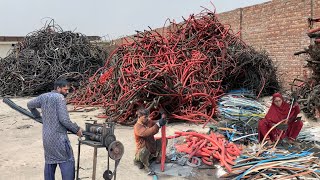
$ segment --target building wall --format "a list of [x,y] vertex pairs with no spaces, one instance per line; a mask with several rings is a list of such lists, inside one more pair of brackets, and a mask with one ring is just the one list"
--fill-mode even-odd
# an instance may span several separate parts
[[17,42],[0,42],[0,58],[3,58],[7,56],[9,51],[12,47],[12,44],[14,44]]
[[[289,83],[291,83],[294,78],[303,78],[304,72],[309,72],[303,67],[305,63],[305,56],[294,56],[293,54],[298,51],[302,50],[310,45],[310,40],[306,34],[309,27],[307,19],[311,17],[316,18],[320,18],[320,0],[274,0],[272,1],[227,12],[221,13],[219,15],[220,21],[224,24],[230,24],[235,31],[241,30],[241,37],[243,41],[259,50],[266,50],[273,60],[278,68],[279,77],[285,88],[289,88]],[[319,26],[320,22],[314,26],[315,27]]]

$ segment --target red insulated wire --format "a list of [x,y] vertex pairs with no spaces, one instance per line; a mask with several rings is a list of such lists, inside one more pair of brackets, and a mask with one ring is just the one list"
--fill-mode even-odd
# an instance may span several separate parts
[[[178,24],[171,21],[171,26],[167,28],[164,34],[154,31],[137,32],[133,39],[124,39],[125,43],[113,51],[106,60],[104,67],[100,68],[90,79],[87,87],[81,91],[77,91],[76,96],[69,101],[73,103],[78,107],[81,105],[100,105],[104,107],[108,115],[112,117],[119,117],[118,122],[125,123],[134,117],[136,109],[140,106],[149,106],[153,100],[161,97],[159,104],[167,109],[171,113],[171,118],[178,120],[183,120],[197,123],[214,122],[213,118],[216,112],[216,102],[219,96],[223,94],[222,81],[226,76],[225,71],[231,72],[237,65],[237,61],[228,56],[226,49],[230,43],[237,44],[242,44],[242,41],[230,34],[230,26],[223,26],[217,19],[216,15],[208,13],[202,12],[200,14],[191,16],[185,20],[183,24]],[[208,54],[212,52],[216,52],[214,56]],[[157,111],[156,107],[150,111]]]

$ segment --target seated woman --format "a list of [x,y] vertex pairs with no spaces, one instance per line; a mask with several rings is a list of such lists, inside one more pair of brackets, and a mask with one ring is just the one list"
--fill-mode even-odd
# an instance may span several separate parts
[[[275,93],[273,96],[272,100],[272,104],[268,112],[265,117],[259,121],[258,130],[258,134],[259,142],[261,142],[266,135],[267,133],[274,125],[283,120],[286,119],[283,123],[281,123],[287,125],[287,129],[285,129],[280,138],[281,139],[287,138],[291,144],[292,143],[293,143],[302,128],[303,124],[301,120],[296,118],[299,113],[300,113],[300,109],[298,104],[296,102],[293,106],[290,114],[288,119],[285,118],[287,118],[290,108],[290,104],[284,101],[283,96],[279,93]],[[267,135],[266,139],[270,144],[274,141],[276,141],[279,136],[281,132],[281,130],[277,128],[275,128]]]

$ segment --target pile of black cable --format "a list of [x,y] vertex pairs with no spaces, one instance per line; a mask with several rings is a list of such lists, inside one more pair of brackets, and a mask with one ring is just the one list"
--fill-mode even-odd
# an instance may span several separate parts
[[91,76],[102,66],[107,55],[106,51],[101,47],[96,44],[91,43],[88,37],[82,34],[69,31],[64,31],[52,20],[39,30],[28,34],[22,42],[17,43],[8,56],[0,60],[0,96],[24,96],[37,95],[44,92],[50,91],[53,87],[53,82],[59,78],[64,78],[75,82],[79,82]]

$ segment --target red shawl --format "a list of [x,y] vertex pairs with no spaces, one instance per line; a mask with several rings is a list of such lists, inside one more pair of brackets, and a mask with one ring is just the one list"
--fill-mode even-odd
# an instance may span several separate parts
[[[274,123],[277,123],[284,119],[286,119],[290,109],[290,104],[286,103],[283,97],[280,93],[275,93],[273,96],[272,100],[272,104],[268,112],[264,118]],[[289,119],[296,118],[300,110],[296,112],[296,108],[297,106],[293,107],[291,112],[290,115]],[[274,101],[276,97],[278,97],[282,99],[282,103],[280,107],[276,106],[274,103]]]

